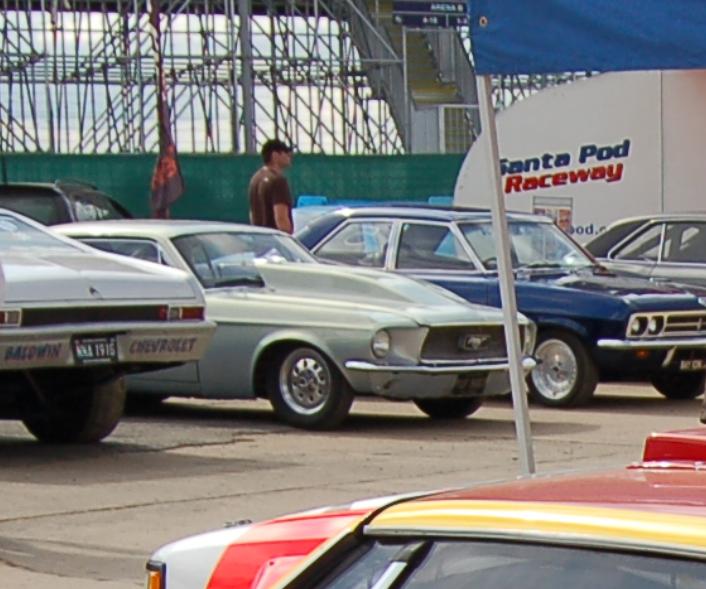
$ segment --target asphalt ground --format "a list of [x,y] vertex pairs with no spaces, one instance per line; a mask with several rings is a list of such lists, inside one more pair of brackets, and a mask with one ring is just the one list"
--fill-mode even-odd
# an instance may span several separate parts
[[[304,432],[277,423],[266,402],[217,402],[170,400],[154,411],[129,414],[104,443],[92,446],[46,446],[36,443],[19,422],[0,422],[0,586],[15,589],[124,589],[144,587],[144,564],[151,552],[163,543],[241,519],[255,520],[312,507],[413,490],[445,488],[483,481],[513,478],[520,474],[512,408],[508,399],[488,402],[474,416],[459,422],[431,421],[409,403],[358,401],[343,428],[334,432]],[[622,466],[640,458],[644,438],[651,432],[697,426],[701,401],[668,401],[648,386],[601,386],[591,406],[570,410],[547,409],[531,405],[530,414],[537,473]]]

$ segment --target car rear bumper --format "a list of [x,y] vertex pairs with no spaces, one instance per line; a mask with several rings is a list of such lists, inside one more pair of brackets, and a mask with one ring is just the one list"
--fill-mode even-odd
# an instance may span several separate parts
[[[19,328],[0,331],[0,370],[23,370],[41,368],[60,368],[103,365],[110,366],[149,364],[173,364],[197,360],[203,355],[215,329],[215,323],[206,321],[159,324],[150,323],[69,325],[35,328]],[[82,356],[76,344],[81,342],[102,348],[98,357]]]

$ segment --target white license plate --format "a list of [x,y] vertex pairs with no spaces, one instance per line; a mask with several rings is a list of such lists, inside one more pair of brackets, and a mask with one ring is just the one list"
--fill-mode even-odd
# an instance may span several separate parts
[[706,361],[702,359],[691,359],[689,360],[681,360],[679,364],[679,369],[682,371],[698,371],[706,369]]
[[117,349],[117,342],[115,336],[102,336],[100,337],[82,337],[76,338],[72,341],[75,360],[78,364],[95,363],[110,363],[117,362],[118,358]]

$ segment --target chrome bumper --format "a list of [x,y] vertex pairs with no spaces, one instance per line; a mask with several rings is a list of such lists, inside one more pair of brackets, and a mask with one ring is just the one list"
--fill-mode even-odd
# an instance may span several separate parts
[[[509,362],[465,364],[423,365],[425,364],[403,366],[395,365],[378,365],[367,361],[349,360],[344,363],[345,369],[360,371],[378,373],[401,374],[459,374],[479,372],[490,372],[505,371],[509,370]],[[530,357],[524,357],[522,360],[522,368],[526,371],[532,370],[536,365],[536,361]]]
[[681,339],[666,339],[644,340],[599,339],[596,345],[600,348],[618,350],[647,349],[678,349],[706,347],[706,338],[694,338],[689,340]]

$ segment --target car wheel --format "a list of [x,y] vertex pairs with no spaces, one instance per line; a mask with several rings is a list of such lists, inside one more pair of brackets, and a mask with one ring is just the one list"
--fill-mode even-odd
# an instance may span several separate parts
[[438,399],[422,399],[414,400],[415,405],[428,416],[434,419],[462,419],[476,412],[482,405],[482,398],[472,397],[474,398],[458,398],[450,399],[446,398]]
[[531,399],[548,406],[561,407],[577,406],[586,403],[591,399],[598,382],[597,370],[584,345],[577,337],[570,333],[556,330],[549,330],[539,334],[534,356],[538,363],[527,378]]
[[87,443],[99,441],[106,437],[114,430],[123,414],[126,396],[126,385],[122,377],[74,391],[49,391],[43,394],[44,402],[33,402],[23,408],[22,420],[26,428],[41,442],[54,443]]
[[277,416],[284,421],[294,426],[309,429],[330,429],[340,424],[348,415],[353,399],[353,392],[333,364],[319,352],[309,347],[299,347],[280,356],[276,371],[272,371],[268,379],[268,396]]
[[676,400],[685,399],[692,399],[697,397],[704,392],[704,388],[706,383],[706,374],[700,372],[695,373],[664,373],[653,376],[651,380],[653,386],[663,395],[667,398]]

